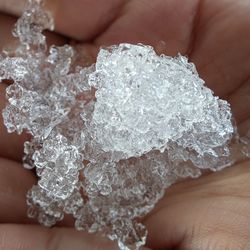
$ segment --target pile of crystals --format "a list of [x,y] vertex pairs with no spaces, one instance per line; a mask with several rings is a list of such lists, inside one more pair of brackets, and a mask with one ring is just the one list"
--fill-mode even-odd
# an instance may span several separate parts
[[28,7],[17,23],[13,34],[20,39],[20,46],[13,52],[4,52],[0,58],[0,80],[9,79],[14,82],[6,90],[8,104],[3,112],[4,122],[9,132],[29,132],[32,136],[31,140],[24,143],[24,167],[30,169],[35,168],[39,182],[27,193],[28,217],[37,218],[42,225],[51,226],[63,219],[65,213],[70,214],[75,218],[75,228],[92,232],[101,231],[111,239],[117,241],[121,250],[136,249],[145,244],[147,231],[142,223],[137,220],[150,212],[169,186],[181,178],[200,176],[202,169],[220,170],[249,155],[249,141],[240,139],[232,122],[231,110],[228,103],[214,96],[212,91],[204,86],[204,81],[200,79],[194,65],[181,56],[174,58],[163,55],[158,56],[151,46],[123,44],[100,50],[96,64],[86,68],[75,65],[75,51],[68,45],[60,47],[52,46],[47,56],[46,38],[41,31],[53,28],[53,21],[49,13],[45,12],[38,0],[30,0]]

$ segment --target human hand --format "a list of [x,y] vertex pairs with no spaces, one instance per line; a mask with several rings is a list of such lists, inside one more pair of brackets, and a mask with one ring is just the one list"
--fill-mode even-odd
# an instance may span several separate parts
[[[49,2],[48,7],[54,13],[56,24],[56,31],[65,36],[49,33],[48,37],[51,43],[62,44],[71,40],[78,40],[82,50],[88,60],[93,61],[100,46],[125,42],[151,44],[161,53],[174,55],[178,52],[185,54],[197,65],[198,71],[209,87],[214,90],[215,94],[229,101],[241,132],[243,133],[250,129],[250,68],[250,35],[248,31],[250,26],[250,0],[233,1],[229,0],[212,1],[184,0],[148,0],[132,1],[102,0],[98,1],[76,0],[58,0]],[[244,162],[218,173],[213,173],[196,180],[189,180],[179,183],[168,189],[165,197],[159,203],[151,214],[143,220],[149,230],[148,245],[153,249],[192,249],[196,250],[211,249],[215,250],[232,249],[250,249],[248,238],[250,234],[250,203],[249,198],[250,186],[248,179],[250,175],[250,162]],[[0,146],[2,171],[0,183],[3,197],[1,201],[0,218],[2,224],[0,228],[1,241],[4,249],[40,249],[99,249],[111,249],[114,245],[96,236],[77,232],[69,228],[56,228],[49,230],[36,225],[29,225],[30,221],[25,217],[25,194],[35,181],[35,176],[30,172],[23,169],[20,163],[13,162],[20,160],[22,153],[22,145],[27,135],[20,137],[7,134],[1,122],[0,137],[2,142]],[[10,13],[17,14],[22,7],[22,1],[6,1],[0,0],[0,8]],[[1,30],[10,30],[14,19],[6,16],[0,16],[0,22]],[[4,85],[1,85],[1,110],[4,106]],[[0,39],[2,45],[8,43],[11,38],[6,35]],[[14,223],[9,225],[4,223]]]

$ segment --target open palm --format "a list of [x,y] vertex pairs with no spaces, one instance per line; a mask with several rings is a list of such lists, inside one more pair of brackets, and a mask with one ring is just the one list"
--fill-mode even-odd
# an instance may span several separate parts
[[[222,0],[218,1],[202,0],[103,0],[97,1],[85,0],[48,0],[47,7],[54,13],[57,33],[48,33],[49,43],[63,44],[67,41],[78,47],[90,64],[94,60],[99,47],[123,42],[140,43],[153,45],[159,53],[175,55],[179,52],[186,55],[197,65],[198,71],[209,87],[222,98],[227,99],[230,103],[240,131],[243,135],[250,127],[250,0]],[[149,231],[147,246],[153,249],[221,250],[226,249],[238,250],[250,248],[249,238],[250,234],[250,162],[245,162],[217,173],[212,173],[195,180],[187,180],[170,187],[165,196],[151,213],[143,220]],[[116,249],[114,244],[95,235],[77,232],[70,228],[70,221],[63,223],[64,227],[60,227],[49,230],[34,224],[26,218],[25,193],[37,179],[32,172],[23,169],[20,162],[23,148],[23,142],[27,139],[27,135],[18,136],[7,134],[1,120],[0,129],[0,197],[0,248],[5,250],[20,249],[51,250],[76,249]],[[10,30],[15,19],[3,13],[0,17],[1,47],[12,44]],[[7,13],[18,15],[23,6],[23,2],[15,0],[0,0],[0,8]],[[0,100],[1,110],[5,105],[4,90],[8,83],[2,83],[0,87]]]

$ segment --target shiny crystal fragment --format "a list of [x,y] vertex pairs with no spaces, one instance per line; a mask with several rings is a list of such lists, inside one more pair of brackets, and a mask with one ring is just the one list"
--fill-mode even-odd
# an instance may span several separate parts
[[20,81],[23,80],[28,72],[27,69],[27,60],[26,60],[22,58],[15,58],[5,57],[7,58],[2,58],[2,59],[0,63],[0,80],[7,79],[11,78],[16,81]]
[[195,150],[198,154],[212,153],[214,147],[223,145],[231,138],[233,131],[230,108],[228,103],[213,96],[213,92],[204,85],[204,81],[200,79],[193,64],[188,62],[186,58],[180,55],[175,58],[162,55],[158,56],[151,46],[124,44],[107,49],[102,49],[98,54],[95,71],[90,76],[89,81],[96,89],[96,101],[91,124],[91,132],[101,146],[104,151],[121,152],[128,158],[134,156],[138,157],[154,149],[164,150],[169,142],[176,141],[180,145],[191,150]]
[[13,33],[14,36],[19,38],[21,43],[27,46],[28,49],[33,45],[44,47],[46,41],[45,37],[42,33],[43,30],[48,29],[53,30],[54,26],[53,18],[52,17],[50,13],[45,11],[41,8],[41,2],[43,1],[33,0],[29,0],[29,4],[27,8],[23,14],[18,20],[15,26]]
[[40,173],[40,179],[38,183],[41,188],[46,191],[49,197],[56,197],[64,200],[69,197],[76,187],[77,182],[78,184],[79,173],[79,169],[82,169],[81,156],[76,147],[69,145],[67,139],[60,135],[57,135],[55,138],[48,139],[44,142],[43,147],[35,152],[33,157],[34,163],[37,167],[43,169]]

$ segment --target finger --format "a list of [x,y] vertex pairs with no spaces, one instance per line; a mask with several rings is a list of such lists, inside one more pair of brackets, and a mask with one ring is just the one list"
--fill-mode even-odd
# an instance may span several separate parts
[[[250,77],[244,84],[235,91],[228,97],[228,101],[230,102],[232,109],[234,115],[237,122],[240,124],[247,120],[249,117],[250,119]],[[250,125],[248,129],[250,130]]]
[[24,8],[27,3],[27,1],[25,0],[17,0],[19,1],[11,0],[7,1],[5,0],[1,0],[0,3],[0,9],[2,12],[6,12],[14,15],[15,14],[21,13],[22,12]]
[[242,137],[243,136],[247,135],[249,138],[250,134],[250,118],[249,118],[243,122],[241,124],[240,123],[238,127],[239,133]]
[[[53,14],[55,21],[56,32],[57,31],[62,34],[82,41],[91,40],[101,32],[106,29],[115,18],[126,1],[124,0],[101,0],[97,1],[85,0],[74,0],[70,1],[66,0],[56,0],[52,1],[48,0],[46,2],[46,8],[50,10]],[[0,0],[0,10],[17,15],[20,15],[24,8],[26,1],[24,0],[20,0],[17,5],[15,0]]]
[[21,164],[14,161],[8,160],[0,157],[0,223],[25,223],[32,222],[27,218],[26,213],[27,208],[26,201],[26,193],[32,186],[36,181],[36,179],[32,172],[24,169]]
[[15,18],[11,17],[11,16],[0,13],[0,35],[1,33],[0,42],[0,47],[1,51],[3,48],[11,48],[17,46],[17,40],[13,38],[11,31],[13,29],[15,21]]
[[113,250],[118,249],[116,244],[98,235],[83,233],[85,232],[80,232],[73,229],[65,228],[56,228],[50,229],[36,225],[0,225],[0,244],[2,250],[8,250],[12,249],[19,250],[34,250],[32,249],[41,250],[66,250],[70,249],[75,250],[90,249],[95,250],[99,249],[106,250]]
[[200,1],[200,6],[197,20],[194,26],[194,38],[189,51],[190,60],[194,62],[198,67],[198,71],[204,79],[209,87],[214,90],[216,95],[223,97],[227,97],[229,94],[234,92],[240,85],[244,83],[249,76],[250,54],[249,55],[250,33],[248,32],[250,25],[250,20],[249,16],[250,6],[250,1],[245,1],[224,0],[220,1]]
[[199,1],[153,0],[155,1],[145,0],[139,1],[128,1],[119,15],[107,29],[95,39],[95,43],[99,45],[109,45],[123,42],[148,44],[158,48],[162,43],[166,44],[163,52],[169,55],[175,55],[179,52],[185,54],[188,48],[192,35],[193,24],[196,18],[196,13]]
[[[16,18],[12,16],[6,14],[0,13],[0,35],[1,33],[0,42],[0,49],[11,49],[16,48],[19,44],[19,43],[18,39],[14,38],[12,34],[12,31],[14,27],[16,20]],[[52,32],[45,32],[47,39],[49,45],[54,44],[58,45],[62,45],[66,43],[67,39]]]
[[204,245],[213,238],[220,241],[223,247],[215,249],[225,249],[229,242],[233,243],[231,249],[241,249],[236,240],[238,236],[241,240],[240,244],[244,245],[248,240],[248,236],[250,232],[250,216],[249,212],[250,206],[249,194],[250,188],[248,180],[250,176],[249,161],[224,170],[220,172],[207,175],[195,180],[188,180],[179,183],[168,189],[165,197],[157,205],[150,215],[146,217],[144,223],[149,231],[148,238],[148,245],[153,249],[176,249],[209,249]]
[[[13,37],[12,35],[12,31],[14,27],[15,21],[16,23],[17,18],[14,17],[3,13],[0,13],[0,35],[1,33],[0,42],[0,48],[1,50],[5,48],[15,48],[18,44],[18,40]],[[46,34],[47,40],[49,45],[54,44],[60,46],[60,45],[64,45],[67,41],[68,40],[64,37],[59,35],[52,32],[47,31]],[[1,7],[1,3],[4,1],[0,1],[0,5]],[[15,6],[15,4],[12,5]]]
[[[8,250],[12,249],[19,250],[70,250],[81,250],[85,249],[98,250],[118,250],[117,243],[111,241],[104,237],[99,234],[89,234],[85,232],[79,232],[74,229],[64,228],[56,228],[48,229],[40,226],[34,225],[12,225],[4,224],[0,226],[0,244],[2,250]],[[143,248],[140,250],[147,250],[147,248]]]

